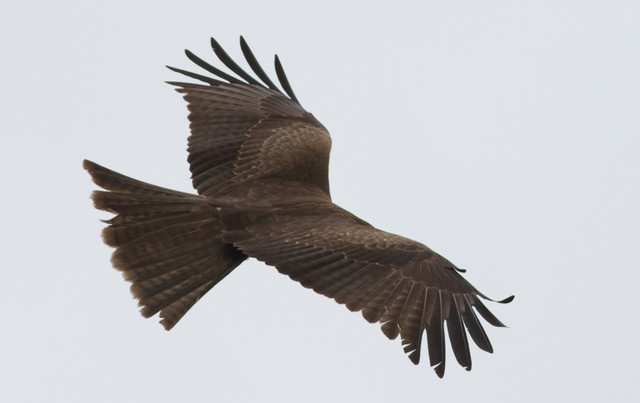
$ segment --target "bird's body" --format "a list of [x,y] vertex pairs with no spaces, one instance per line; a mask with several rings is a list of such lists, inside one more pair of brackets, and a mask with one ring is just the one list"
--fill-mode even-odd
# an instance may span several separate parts
[[132,291],[142,307],[142,314],[147,317],[159,312],[166,329],[172,328],[196,301],[249,256],[265,262],[303,285],[346,305],[351,311],[360,311],[369,322],[381,322],[383,332],[390,338],[401,336],[404,348],[414,363],[419,362],[423,333],[427,334],[430,361],[439,376],[444,374],[445,350],[445,323],[457,361],[469,370],[471,365],[466,329],[479,347],[491,353],[492,347],[473,309],[494,326],[503,326],[480,301],[481,294],[459,274],[460,269],[422,243],[379,230],[333,203],[329,193],[328,168],[331,139],[326,129],[299,104],[276,57],[276,72],[286,95],[269,79],[242,38],[241,47],[250,66],[262,83],[244,71],[212,39],[212,46],[217,56],[235,75],[226,74],[187,51],[190,59],[219,78],[213,78],[171,68],[207,84],[173,83],[184,96],[190,111],[189,163],[196,195],[165,189],[126,177],[88,161],[84,165],[98,185],[108,191],[94,191],[93,198],[97,208],[117,213],[102,233],[106,243],[116,248],[111,262],[132,283]]

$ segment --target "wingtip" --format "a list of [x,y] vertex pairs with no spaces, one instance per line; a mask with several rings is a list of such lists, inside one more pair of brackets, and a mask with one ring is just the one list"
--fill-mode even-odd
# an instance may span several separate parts
[[515,296],[516,295],[512,295],[501,300],[496,300],[485,295],[481,293],[478,293],[478,295],[487,300],[492,302],[504,304],[509,303],[514,300]]
[[408,355],[409,358],[414,365],[418,365],[420,361],[420,348],[417,348]]
[[221,48],[218,42],[212,37],[210,37],[210,43],[213,50],[215,50],[219,48]]
[[240,41],[240,47],[243,52],[245,55],[245,60],[246,58],[246,53],[252,53],[248,44],[248,43],[242,35],[240,37],[239,43]]
[[[166,68],[174,72],[180,73],[180,71],[181,69],[174,67],[173,66],[165,65]],[[169,81],[164,81],[167,83],[169,83]]]
[[175,81],[164,81],[165,83],[180,88],[176,88],[174,89],[178,92],[182,92],[184,83],[179,82]]

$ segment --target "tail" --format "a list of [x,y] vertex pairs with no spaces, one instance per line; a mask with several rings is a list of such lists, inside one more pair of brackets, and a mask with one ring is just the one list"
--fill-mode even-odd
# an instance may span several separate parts
[[131,291],[141,307],[143,317],[150,317],[159,312],[164,329],[170,330],[202,296],[248,257],[234,247],[222,241],[221,226],[216,209],[202,196],[166,189],[135,180],[107,169],[86,159],[82,164],[92,177],[95,183],[107,191],[93,191],[92,198],[96,208],[118,214],[113,218],[104,222],[110,225],[104,228],[102,235],[106,244],[116,248],[111,260],[114,267],[122,272],[125,280],[132,282]]

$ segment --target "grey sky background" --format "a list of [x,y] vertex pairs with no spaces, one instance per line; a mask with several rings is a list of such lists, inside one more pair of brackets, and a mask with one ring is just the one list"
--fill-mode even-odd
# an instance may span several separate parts
[[[3,186],[1,238],[3,260],[0,287],[0,396],[3,401],[113,402],[118,401],[236,401],[313,402],[346,401],[631,401],[638,396],[638,245],[640,240],[640,5],[637,1],[345,2],[157,2],[5,1],[0,4],[0,179]],[[330,179],[334,201],[380,228],[422,241],[468,271],[465,278],[494,299],[516,294],[513,304],[488,306],[509,328],[485,327],[496,351],[492,356],[472,347],[473,369],[469,374],[457,365],[449,349],[446,376],[439,381],[425,360],[416,368],[405,356],[398,340],[388,341],[377,326],[254,260],[245,263],[204,297],[171,332],[140,316],[127,284],[108,262],[112,251],[100,240],[101,220],[111,216],[93,209],[88,195],[95,187],[81,167],[83,157],[144,181],[189,192],[191,188],[185,150],[188,127],[184,100],[162,81],[179,79],[163,65],[199,70],[183,56],[184,47],[211,61],[208,39],[214,35],[233,57],[241,56],[237,38],[242,34],[270,74],[274,52],[279,54],[300,102],[328,128],[333,138]]]

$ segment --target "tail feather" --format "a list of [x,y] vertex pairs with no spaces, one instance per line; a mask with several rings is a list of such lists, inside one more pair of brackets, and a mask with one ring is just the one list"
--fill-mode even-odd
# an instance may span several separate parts
[[108,224],[111,224],[108,231],[103,231],[103,237],[106,244],[114,247],[120,245],[129,243],[135,241],[141,241],[161,236],[161,234],[166,232],[169,228],[181,226],[193,219],[193,215],[189,212],[184,213],[178,213],[172,214],[168,213],[158,218],[149,217],[143,221],[137,221],[127,220],[122,216],[117,216],[109,220],[104,221]]
[[161,322],[167,330],[171,329],[202,296],[248,257],[231,245],[222,242],[221,225],[215,208],[202,196],[185,193],[159,187],[124,176],[87,160],[82,165],[91,175],[95,183],[107,191],[93,191],[92,198],[96,208],[114,213],[115,217],[105,221],[108,225],[103,231],[103,237],[106,244],[116,248],[112,257],[113,266],[122,272],[125,280],[132,282],[131,291],[138,300],[142,315],[148,318],[160,312]]

